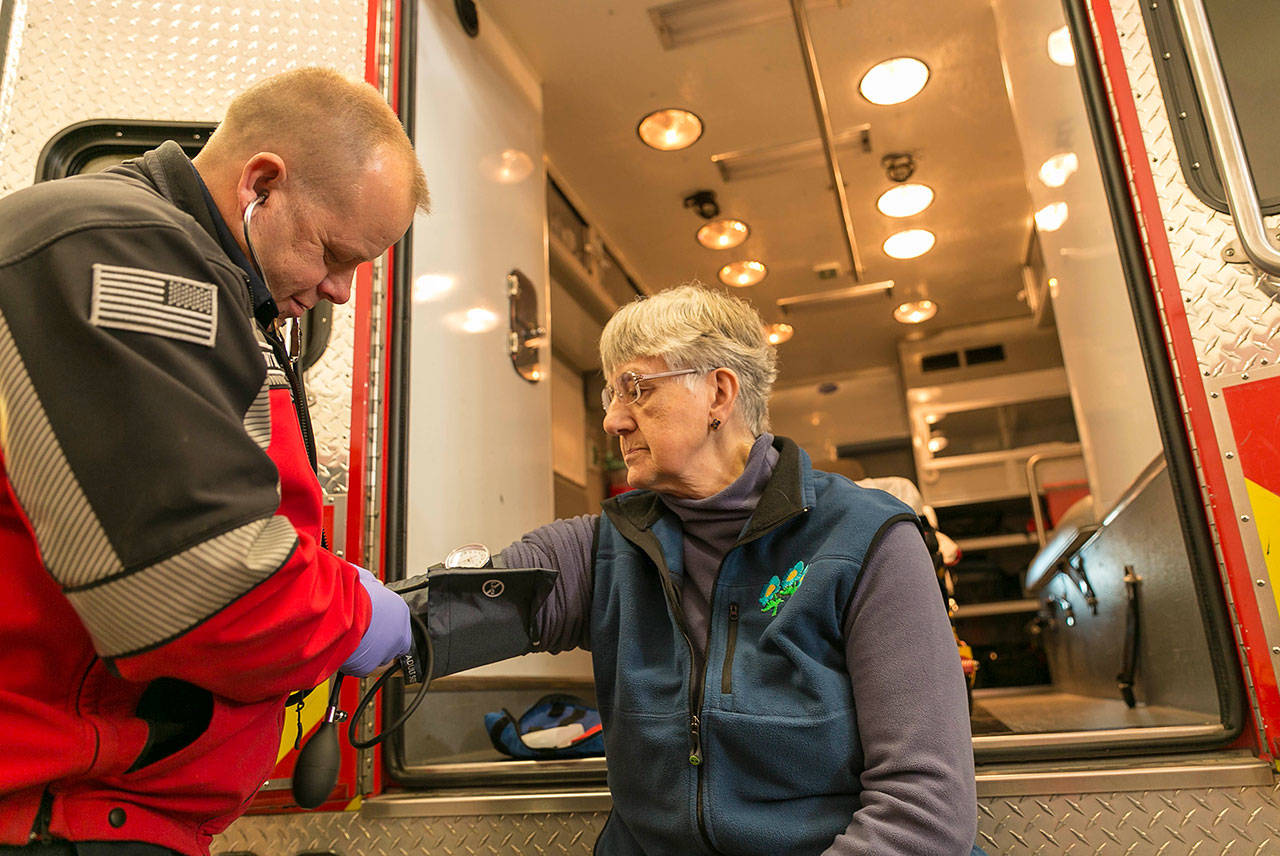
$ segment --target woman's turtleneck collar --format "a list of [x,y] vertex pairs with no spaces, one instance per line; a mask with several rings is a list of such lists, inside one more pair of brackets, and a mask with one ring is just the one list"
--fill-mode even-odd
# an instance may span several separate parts
[[756,438],[750,450],[743,472],[729,485],[719,492],[708,497],[695,499],[659,494],[665,505],[686,523],[691,520],[726,514],[749,512],[754,509],[768,482],[779,456],[778,450],[773,447],[773,435],[765,431]]

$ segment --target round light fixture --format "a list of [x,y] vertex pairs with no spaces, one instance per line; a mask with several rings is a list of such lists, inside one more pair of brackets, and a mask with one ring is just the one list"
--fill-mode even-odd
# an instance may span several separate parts
[[763,280],[767,274],[767,268],[763,263],[753,260],[745,260],[731,263],[723,266],[718,273],[718,277],[722,283],[735,287],[745,287],[757,284]]
[[1061,187],[1077,171],[1079,164],[1077,155],[1073,152],[1064,152],[1053,155],[1044,162],[1038,171],[1038,175],[1043,184],[1051,188]]
[[880,212],[890,217],[900,218],[912,216],[925,210],[934,201],[934,192],[929,186],[922,184],[901,184],[887,190],[879,197],[876,204]]
[[1052,232],[1061,228],[1068,218],[1068,206],[1066,202],[1056,202],[1045,206],[1034,213],[1034,218],[1037,228],[1043,232]]
[[703,126],[701,119],[695,114],[686,110],[675,108],[668,108],[655,111],[645,116],[637,127],[637,133],[643,142],[653,148],[663,151],[671,151],[686,148],[698,140],[702,134]]
[[929,299],[920,299],[901,303],[894,309],[893,316],[898,322],[906,324],[918,324],[930,319],[936,315],[938,305]]
[[909,229],[891,235],[883,244],[883,249],[886,255],[898,259],[908,259],[917,257],[929,251],[934,245],[936,240],[934,234],[928,230],[918,229]]
[[882,62],[872,67],[863,77],[859,85],[859,91],[866,100],[878,105],[890,105],[905,102],[919,93],[927,83],[930,73],[927,65],[920,60],[910,57],[896,57]]
[[791,339],[794,333],[794,329],[791,325],[784,323],[774,323],[765,325],[765,330],[766,338],[769,344],[776,345],[783,343]]
[[1047,40],[1047,51],[1051,61],[1060,66],[1069,67],[1075,64],[1074,50],[1067,27],[1065,25],[1049,33]]
[[735,219],[727,218],[713,221],[701,227],[697,232],[697,241],[703,246],[710,249],[728,249],[738,246],[744,242],[749,234],[749,228],[745,222]]

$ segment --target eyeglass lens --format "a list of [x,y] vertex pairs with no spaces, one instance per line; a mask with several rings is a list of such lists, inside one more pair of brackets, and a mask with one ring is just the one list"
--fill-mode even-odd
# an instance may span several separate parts
[[615,396],[625,404],[633,404],[638,400],[640,391],[638,385],[639,377],[633,372],[625,372],[618,377],[616,386],[606,386],[602,391],[601,399],[603,409],[607,412]]

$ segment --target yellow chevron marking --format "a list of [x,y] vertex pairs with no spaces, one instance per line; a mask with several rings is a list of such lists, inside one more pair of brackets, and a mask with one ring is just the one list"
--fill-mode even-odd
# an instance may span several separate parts
[[[305,700],[302,712],[302,722],[304,742],[309,734],[323,720],[330,690],[330,681],[326,681],[311,692]],[[293,706],[286,709],[277,760],[277,764],[287,755],[294,750],[294,746],[297,735],[297,715]]]
[[1280,612],[1280,597],[1275,593],[1280,592],[1280,496],[1246,478],[1247,491],[1270,580],[1273,599],[1277,599],[1277,608]]

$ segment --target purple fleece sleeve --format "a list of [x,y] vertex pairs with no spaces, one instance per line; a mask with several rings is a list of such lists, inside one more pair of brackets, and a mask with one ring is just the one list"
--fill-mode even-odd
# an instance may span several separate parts
[[966,693],[957,647],[942,601],[930,557],[914,524],[904,521],[892,526],[867,560],[845,620],[846,653],[863,753],[861,804],[844,833],[836,837],[823,856],[848,856],[889,853],[899,856],[967,856],[975,839],[977,820],[975,778]]
[[559,574],[551,592],[535,617],[541,642],[538,650],[556,653],[578,647],[589,649],[590,607],[593,593],[592,556],[598,515],[586,515],[573,518],[559,520],[528,533],[501,552],[502,563],[507,567],[537,567],[558,570]]

